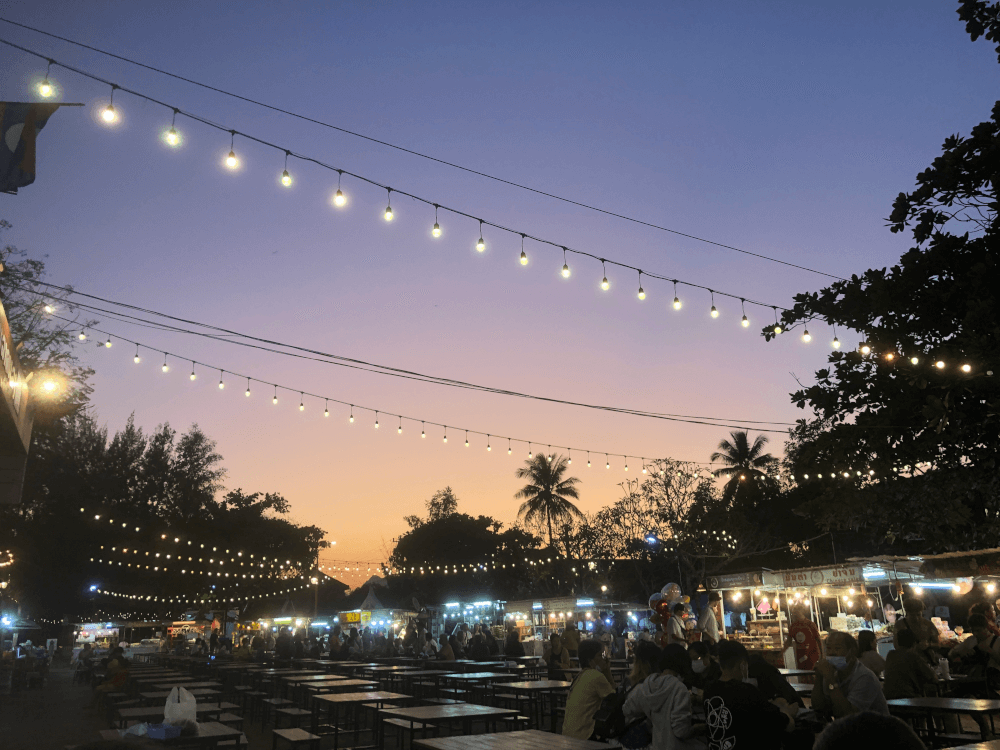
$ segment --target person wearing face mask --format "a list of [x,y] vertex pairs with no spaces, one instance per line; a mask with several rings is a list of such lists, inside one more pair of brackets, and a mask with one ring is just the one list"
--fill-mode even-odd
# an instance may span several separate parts
[[770,739],[769,746],[776,746],[775,737],[793,732],[798,705],[787,703],[780,698],[770,703],[754,685],[748,683],[749,657],[746,648],[738,642],[724,640],[718,644],[718,657],[721,669],[721,678],[705,690],[704,703],[710,750],[722,750],[759,747]]
[[694,690],[702,691],[709,685],[718,680],[721,675],[721,668],[711,655],[708,645],[700,640],[689,644],[688,652],[691,664],[691,671],[686,680],[687,685]]
[[868,711],[889,716],[888,707],[877,676],[857,660],[858,642],[848,633],[835,631],[828,636],[826,644],[826,658],[820,660],[815,667],[817,678],[812,693],[812,708],[818,712],[838,718],[854,713]]

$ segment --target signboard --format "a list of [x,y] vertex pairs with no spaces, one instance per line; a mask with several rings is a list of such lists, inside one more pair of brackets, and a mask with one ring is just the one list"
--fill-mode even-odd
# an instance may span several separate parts
[[760,586],[763,582],[761,572],[754,572],[750,573],[741,573],[720,575],[708,578],[708,588],[711,590],[722,590],[740,588],[748,588]]
[[347,612],[340,615],[340,619],[343,624],[350,625],[358,625],[361,621],[361,612]]
[[863,585],[863,565],[846,565],[827,568],[765,572],[763,585],[789,588],[802,587]]
[[361,615],[361,624],[362,628],[370,626],[371,622],[372,613],[369,611],[364,611],[360,613]]

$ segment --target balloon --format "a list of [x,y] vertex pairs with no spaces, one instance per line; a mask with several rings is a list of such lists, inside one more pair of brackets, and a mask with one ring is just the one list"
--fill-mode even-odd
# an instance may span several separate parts
[[649,601],[649,609],[656,609],[656,603],[660,601],[664,598],[662,593],[658,592],[650,596]]
[[656,603],[654,609],[662,618],[666,619],[671,616],[672,603],[662,599]]
[[682,594],[680,586],[675,583],[668,583],[662,588],[661,593],[664,599],[670,601],[679,598]]
[[651,623],[658,624],[662,623],[662,617],[657,613],[655,613],[648,618]]
[[686,595],[682,597],[682,603],[686,604],[690,604],[691,600],[690,597]]

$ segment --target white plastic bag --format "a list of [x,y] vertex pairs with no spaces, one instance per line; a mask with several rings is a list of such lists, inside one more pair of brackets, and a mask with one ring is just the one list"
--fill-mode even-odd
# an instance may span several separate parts
[[164,723],[174,725],[180,725],[186,722],[197,723],[197,702],[195,697],[186,689],[182,687],[173,687],[166,701],[164,709]]

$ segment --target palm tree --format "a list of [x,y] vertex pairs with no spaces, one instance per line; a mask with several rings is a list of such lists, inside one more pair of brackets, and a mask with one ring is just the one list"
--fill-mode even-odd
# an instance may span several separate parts
[[730,433],[730,440],[721,440],[718,446],[718,450],[711,455],[710,460],[714,462],[718,461],[724,464],[723,468],[713,471],[713,476],[730,478],[723,489],[723,497],[728,502],[734,501],[738,494],[757,494],[771,482],[767,474],[767,469],[774,465],[776,460],[771,454],[762,452],[769,439],[763,435],[758,435],[751,444],[747,431],[735,431]]
[[519,516],[528,524],[543,521],[547,527],[550,547],[553,546],[554,532],[552,527],[584,516],[568,498],[579,499],[579,493],[575,485],[580,481],[575,477],[562,478],[568,468],[567,459],[563,456],[554,456],[550,458],[540,452],[531,459],[525,461],[525,465],[517,470],[516,475],[518,479],[527,479],[529,483],[515,494],[515,498],[524,500],[519,509]]

